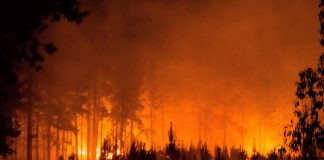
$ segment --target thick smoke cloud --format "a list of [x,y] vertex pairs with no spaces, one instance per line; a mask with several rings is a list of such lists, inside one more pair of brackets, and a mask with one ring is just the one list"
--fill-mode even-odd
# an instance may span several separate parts
[[[169,121],[174,121],[176,128],[178,140],[188,145],[192,141],[197,141],[200,135],[210,145],[215,143],[220,145],[224,143],[224,132],[226,132],[226,145],[237,145],[243,144],[248,150],[252,150],[253,138],[257,139],[257,146],[262,151],[281,142],[280,134],[284,125],[289,119],[292,114],[294,87],[299,71],[309,65],[315,64],[320,51],[317,12],[318,1],[314,0],[306,1],[302,0],[292,1],[270,0],[265,1],[251,0],[244,1],[238,0],[208,0],[204,1],[186,0],[146,0],[132,1],[109,0],[105,1],[86,1],[84,7],[89,9],[91,14],[85,22],[77,27],[70,24],[60,23],[50,29],[45,38],[56,41],[59,51],[56,55],[47,58],[48,62],[46,65],[63,70],[62,77],[66,78],[66,85],[83,80],[80,75],[98,69],[99,74],[105,75],[114,91],[115,103],[119,103],[124,99],[128,99],[130,104],[129,109],[140,110],[142,107],[139,98],[147,86],[154,88],[168,98],[166,105],[165,132]],[[160,129],[161,118],[160,111],[155,111],[155,140],[157,144],[162,143]],[[196,130],[202,129],[201,133]]]

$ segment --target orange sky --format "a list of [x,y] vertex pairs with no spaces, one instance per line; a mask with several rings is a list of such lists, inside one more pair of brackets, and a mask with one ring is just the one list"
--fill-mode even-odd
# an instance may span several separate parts
[[[284,125],[289,122],[292,114],[295,83],[298,79],[298,72],[308,66],[315,65],[321,52],[319,41],[318,0],[297,0],[293,1],[271,0],[207,0],[203,1],[187,0],[160,0],[154,1],[150,0],[128,1],[111,0],[102,2],[92,1],[86,1],[85,8],[89,9],[91,14],[82,24],[78,25],[59,23],[50,28],[46,39],[53,40],[59,49],[56,55],[48,57],[46,65],[52,65],[56,68],[62,69],[59,79],[65,78],[63,86],[81,80],[77,77],[93,66],[102,68],[100,72],[117,81],[122,80],[126,83],[125,91],[137,89],[145,90],[145,87],[156,91],[166,99],[163,106],[165,111],[164,124],[165,133],[170,121],[175,122],[177,140],[187,145],[198,140],[200,127],[202,140],[207,142],[210,147],[215,144],[222,145],[224,141],[224,132],[226,127],[226,144],[230,146],[242,144],[242,134],[245,148],[251,153],[254,137],[256,141],[256,148],[264,151],[280,143],[282,139],[281,135]],[[154,110],[154,140],[156,144],[162,144],[161,125],[161,108]],[[143,118],[145,127],[149,127],[148,119]],[[150,137],[142,135],[149,142]],[[203,124],[199,125],[199,117]],[[199,116],[199,107],[202,111]]]

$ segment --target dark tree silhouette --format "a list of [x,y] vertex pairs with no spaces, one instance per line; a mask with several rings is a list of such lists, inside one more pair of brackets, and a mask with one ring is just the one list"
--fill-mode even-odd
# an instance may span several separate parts
[[320,27],[320,37],[321,35],[320,42],[320,43],[323,47],[324,45],[324,0],[320,0],[320,5],[319,3],[320,11],[319,15]]
[[279,157],[275,150],[271,152],[268,154],[268,160],[279,160]]
[[280,159],[284,159],[285,157],[286,156],[288,160],[289,158],[290,160],[290,154],[286,155],[286,151],[287,152],[286,148],[283,146],[281,146],[278,150],[279,157]]
[[[41,64],[44,60],[44,53],[52,54],[56,51],[56,47],[50,42],[42,42],[36,37],[39,33],[43,32],[50,23],[58,21],[62,18],[66,19],[70,22],[80,23],[81,21],[88,13],[79,9],[80,3],[78,0],[32,0],[30,1],[18,0],[12,1],[2,1],[0,7],[0,87],[0,117],[1,121],[0,130],[0,155],[5,156],[12,153],[9,143],[9,137],[15,137],[19,136],[19,126],[15,120],[14,115],[14,110],[20,107],[19,103],[22,96],[19,89],[20,87],[20,82],[17,76],[21,73],[17,66],[24,63],[30,65],[29,70],[34,69],[38,70],[41,69]],[[27,159],[31,159],[30,154]]]
[[242,147],[238,148],[232,147],[230,150],[230,159],[233,160],[243,160],[247,159],[247,154],[246,152]]
[[[285,140],[289,147],[292,151],[297,152],[301,159],[316,159],[320,156],[323,151],[324,147],[324,134],[323,125],[321,122],[321,117],[323,113],[324,91],[324,54],[322,54],[319,59],[318,63],[317,68],[308,68],[304,70],[299,73],[299,81],[295,84],[297,85],[296,94],[295,107],[294,114],[297,119],[295,123],[292,119],[290,125],[286,126],[284,134]],[[320,0],[320,5],[319,3],[320,11],[319,15],[320,25],[320,44],[324,47],[324,0]]]
[[320,57],[317,69],[308,68],[303,71],[299,73],[299,80],[297,83],[296,97],[295,104],[295,109],[294,114],[297,119],[295,123],[292,119],[290,125],[286,127],[286,130],[284,134],[286,138],[286,141],[292,150],[299,153],[302,159],[318,159],[318,153],[323,150],[323,134],[324,136],[323,125],[320,120],[319,114],[323,114],[324,87],[324,54],[320,56]]
[[[323,125],[320,120],[320,116],[323,114],[324,86],[324,54],[322,54],[319,59],[318,65],[316,69],[308,68],[304,70],[299,73],[299,81],[296,83],[297,87],[296,92],[295,109],[294,114],[297,120],[295,123],[292,119],[290,125],[286,126],[286,129],[284,133],[285,137],[285,141],[292,150],[298,153],[300,158],[305,159],[317,159],[324,148],[324,134]],[[323,47],[324,45],[324,0],[320,0],[320,5],[319,3],[320,11],[319,15],[320,25],[320,34],[321,36],[320,43]]]
[[193,145],[192,142],[189,148],[187,156],[187,160],[195,160],[196,158],[196,149]]
[[145,144],[138,142],[133,141],[128,155],[127,158],[127,160],[154,160],[158,159],[156,157],[156,152],[152,150],[150,151],[146,151],[145,148]]
[[221,152],[221,148],[219,146],[215,146],[214,151],[214,157],[215,155],[214,160],[221,160],[222,158]]
[[169,143],[167,145],[166,149],[166,153],[169,157],[170,159],[174,160],[178,160],[180,155],[179,154],[179,150],[176,146],[175,136],[174,136],[172,123],[170,123],[170,128],[168,133],[169,135]]
[[267,158],[258,152],[256,153],[255,153],[251,156],[251,160],[266,160]]
[[221,153],[222,157],[221,155],[222,159],[223,160],[229,160],[230,159],[228,151],[227,146],[224,146],[222,152]]
[[8,146],[7,142],[8,142],[6,138],[11,137],[15,137],[19,136],[20,132],[19,130],[19,126],[18,122],[12,119],[12,117],[8,116],[0,116],[0,136],[0,155],[5,155],[14,153],[13,152],[13,150]]
[[201,148],[201,152],[200,150],[201,154],[200,152],[201,160],[211,160],[212,158],[212,157],[208,150],[207,145],[208,144],[204,143]]

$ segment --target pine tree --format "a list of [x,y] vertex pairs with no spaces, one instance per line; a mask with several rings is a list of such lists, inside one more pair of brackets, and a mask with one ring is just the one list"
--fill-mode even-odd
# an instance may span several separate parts
[[170,159],[174,160],[178,160],[179,158],[179,151],[176,146],[175,135],[174,135],[172,123],[170,123],[170,128],[168,133],[169,135],[169,143],[167,145],[166,149],[166,153],[170,158]]

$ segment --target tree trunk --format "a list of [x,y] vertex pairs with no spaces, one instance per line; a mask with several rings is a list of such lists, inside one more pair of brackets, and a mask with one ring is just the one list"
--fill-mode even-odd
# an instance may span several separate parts
[[35,152],[36,156],[36,160],[39,160],[39,116],[37,116],[38,118],[37,117],[36,128],[36,154]]
[[61,154],[65,159],[66,154],[65,156],[65,152],[66,142],[65,144],[66,138],[66,131],[64,130],[62,130],[62,146],[61,151],[62,149]]
[[[82,121],[83,117],[81,115],[80,128],[80,137],[81,149],[80,147],[81,151],[81,159],[83,159],[83,157],[82,157],[84,152],[83,149],[83,125]],[[77,154],[79,154],[78,152]]]
[[153,106],[151,102],[150,109],[150,131],[151,145],[151,150],[153,150]]
[[46,151],[45,153],[46,149],[46,147],[45,143],[46,145],[45,141],[44,137],[45,139],[44,135],[42,135],[43,139],[42,137],[42,159],[45,160],[46,160],[46,153],[45,155]]
[[51,146],[50,142],[51,136],[51,120],[49,116],[49,114],[48,112],[47,119],[47,138],[46,136],[47,140],[47,146],[46,144],[47,148],[46,148],[47,150],[47,160],[50,160],[51,158]]
[[28,97],[28,101],[29,103],[27,105],[28,109],[27,107],[27,160],[32,160],[32,137],[33,139],[32,130],[32,105],[31,94],[32,90],[31,85],[32,81],[31,76],[32,78],[32,73],[31,69],[29,74],[28,89],[28,93],[27,91]]
[[92,126],[93,130],[92,135],[92,159],[94,159],[96,158],[97,146],[98,130],[98,100],[97,83],[97,77],[95,77],[94,88],[95,86],[94,90],[93,101],[94,99],[92,111],[93,117],[93,121],[91,122],[93,122]]
[[162,128],[161,131],[162,129],[162,135],[161,133],[162,139],[162,146],[164,146],[164,105],[162,102],[161,106],[161,110],[162,114],[161,113],[162,117],[162,121],[161,119],[162,123],[162,127],[161,125]]
[[133,142],[134,137],[133,134],[133,120],[131,117],[131,124],[130,122],[131,127],[130,125],[131,129],[130,133],[131,131],[130,135],[131,133],[130,138],[130,146]]
[[30,107],[27,112],[27,160],[32,160],[32,135],[33,137],[32,132],[32,110],[31,106],[28,107]]
[[126,122],[127,124],[126,120],[127,121],[125,117],[124,133],[124,146],[123,151],[126,151],[127,149],[127,133],[126,135],[127,131],[127,126]]
[[90,114],[91,109],[91,105],[89,103],[88,105],[88,109],[89,113],[88,113],[89,115],[87,117],[87,160],[90,160],[91,158],[91,112]]
[[59,128],[57,128],[56,133],[56,159],[58,160],[60,155],[60,153],[58,152],[60,152],[59,148],[60,149],[59,133]]
[[15,156],[15,160],[18,160],[18,151],[17,153],[18,149],[18,138],[16,136],[15,141],[15,150],[16,148]]
[[65,132],[66,131],[62,130],[61,144],[61,156],[64,156],[64,148],[65,142],[64,144],[65,140]]
[[76,131],[74,132],[75,134],[75,150],[72,151],[76,153],[74,154],[78,154],[78,127],[77,122],[78,118],[77,120],[77,116],[76,114],[75,121],[75,125]]
[[123,136],[124,130],[124,118],[125,120],[124,115],[124,103],[122,103],[121,106],[121,119],[120,134],[120,148],[122,149],[124,146]]
[[99,121],[100,125],[100,147],[103,143],[102,141],[103,139],[103,120],[102,119]]

